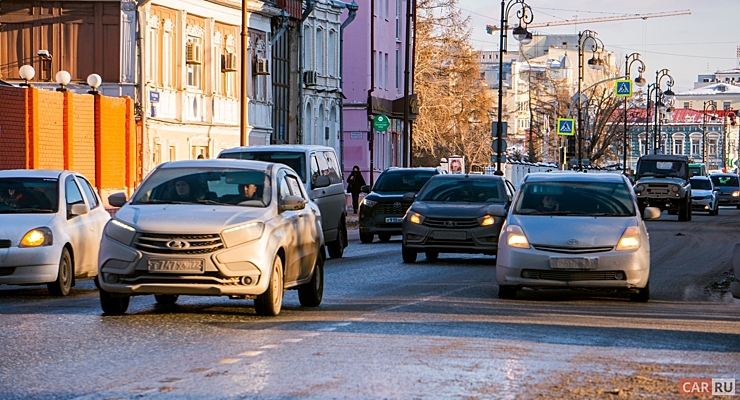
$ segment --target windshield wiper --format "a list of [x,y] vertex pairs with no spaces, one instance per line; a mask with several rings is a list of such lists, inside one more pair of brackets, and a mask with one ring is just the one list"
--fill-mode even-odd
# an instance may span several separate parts
[[181,201],[167,200],[163,200],[149,199],[151,200],[143,201],[138,201],[131,204],[184,204],[192,204],[192,202]]
[[204,200],[199,200],[196,202],[200,204],[217,205],[235,205],[233,204],[220,202],[212,200],[202,199]]

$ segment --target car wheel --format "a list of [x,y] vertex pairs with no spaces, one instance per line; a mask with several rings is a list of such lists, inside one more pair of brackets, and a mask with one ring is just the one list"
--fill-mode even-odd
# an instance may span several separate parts
[[380,233],[382,234],[378,234],[378,237],[381,242],[389,242],[391,238],[391,234],[385,233]]
[[344,250],[347,246],[347,230],[344,221],[340,221],[336,240],[329,243],[327,245],[329,256],[332,258],[342,258]]
[[318,307],[322,301],[324,286],[324,260],[322,256],[318,255],[314,268],[314,271],[311,279],[308,283],[301,285],[298,289],[299,301],[302,306],[311,307]]
[[417,252],[406,248],[405,246],[402,246],[402,258],[404,263],[415,263],[416,261],[417,256]]
[[55,296],[67,296],[71,290],[73,277],[73,267],[71,257],[68,250],[65,247],[62,252],[59,264],[58,275],[56,280],[47,284],[48,291]]
[[719,214],[719,206],[717,206],[719,205],[715,206],[715,210],[713,215],[715,216]]
[[690,215],[691,211],[689,208],[687,211],[687,203],[684,199],[679,205],[678,210],[678,220],[681,221],[687,221],[688,219],[688,215]]
[[154,295],[155,299],[158,304],[171,305],[175,304],[177,301],[179,296],[177,295]]
[[129,305],[130,301],[130,296],[126,295],[114,296],[110,293],[102,289],[98,292],[100,293],[100,298],[101,306],[105,315],[121,315],[125,314]]
[[101,289],[99,278],[99,275],[96,275],[93,280],[94,284],[97,289]]
[[639,289],[637,293],[630,293],[630,300],[634,302],[648,302],[650,293],[649,286],[649,281],[644,288]]
[[693,216],[691,203],[689,198],[689,200],[687,200],[687,204],[686,206],[687,212],[686,221],[691,221]]
[[515,299],[517,294],[518,287],[516,286],[504,285],[499,285],[498,297],[502,299]]
[[274,260],[269,283],[267,290],[263,293],[257,296],[254,302],[255,309],[258,315],[265,316],[276,316],[280,313],[283,296],[283,264],[280,257],[276,256]]
[[429,251],[425,252],[426,259],[433,261],[437,260],[439,256],[439,252],[436,252]]
[[740,205],[739,206],[738,204],[737,209],[740,209]]
[[374,234],[370,233],[366,233],[360,232],[360,239],[361,243],[367,244],[368,243],[372,243],[374,238]]

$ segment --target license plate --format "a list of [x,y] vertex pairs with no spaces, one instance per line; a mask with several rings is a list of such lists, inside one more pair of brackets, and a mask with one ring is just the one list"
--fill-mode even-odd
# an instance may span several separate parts
[[465,232],[440,231],[433,231],[433,238],[443,240],[465,240],[467,237]]
[[166,260],[148,259],[148,269],[150,272],[171,273],[204,273],[204,260],[200,259],[196,260],[184,260],[180,259],[176,260]]
[[386,217],[385,220],[386,223],[400,223],[403,221],[403,217]]
[[550,267],[554,269],[570,269],[581,270],[594,269],[598,268],[598,258],[550,258]]

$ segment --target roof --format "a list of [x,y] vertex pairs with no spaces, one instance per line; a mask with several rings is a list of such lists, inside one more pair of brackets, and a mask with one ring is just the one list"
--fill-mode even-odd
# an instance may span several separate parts
[[677,93],[676,96],[688,96],[729,95],[740,95],[740,87],[738,86],[720,82],[714,84],[691,90],[684,92]]
[[530,173],[525,176],[523,182],[574,182],[572,181],[583,182],[599,181],[608,182],[623,182],[625,179],[622,174],[614,173],[591,173],[571,172],[553,173],[540,172],[536,173]]
[[16,169],[12,170],[4,170],[0,171],[0,178],[24,177],[31,178],[52,178],[57,179],[65,171],[59,170],[47,170],[25,169]]
[[501,176],[494,175],[476,174],[441,174],[432,178],[438,179],[453,180],[466,180],[464,179],[473,180],[501,180],[505,179]]
[[198,160],[187,160],[167,162],[159,165],[158,168],[230,168],[245,169],[266,170],[275,163],[269,162],[251,160],[231,159],[202,159]]
[[283,144],[281,145],[258,145],[237,147],[223,150],[222,149],[221,153],[227,153],[247,151],[280,151],[278,150],[286,151],[293,150],[293,151],[316,150],[335,150],[331,147],[319,145],[299,145]]

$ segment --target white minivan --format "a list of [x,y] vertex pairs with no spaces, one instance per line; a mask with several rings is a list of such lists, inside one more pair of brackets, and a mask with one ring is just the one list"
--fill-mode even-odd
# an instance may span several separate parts
[[287,165],[297,172],[304,184],[309,196],[319,207],[322,217],[322,228],[330,258],[341,258],[347,245],[346,204],[342,175],[335,150],[331,147],[315,145],[265,145],[263,146],[247,146],[228,149],[221,151],[217,158],[253,160],[281,163]]

